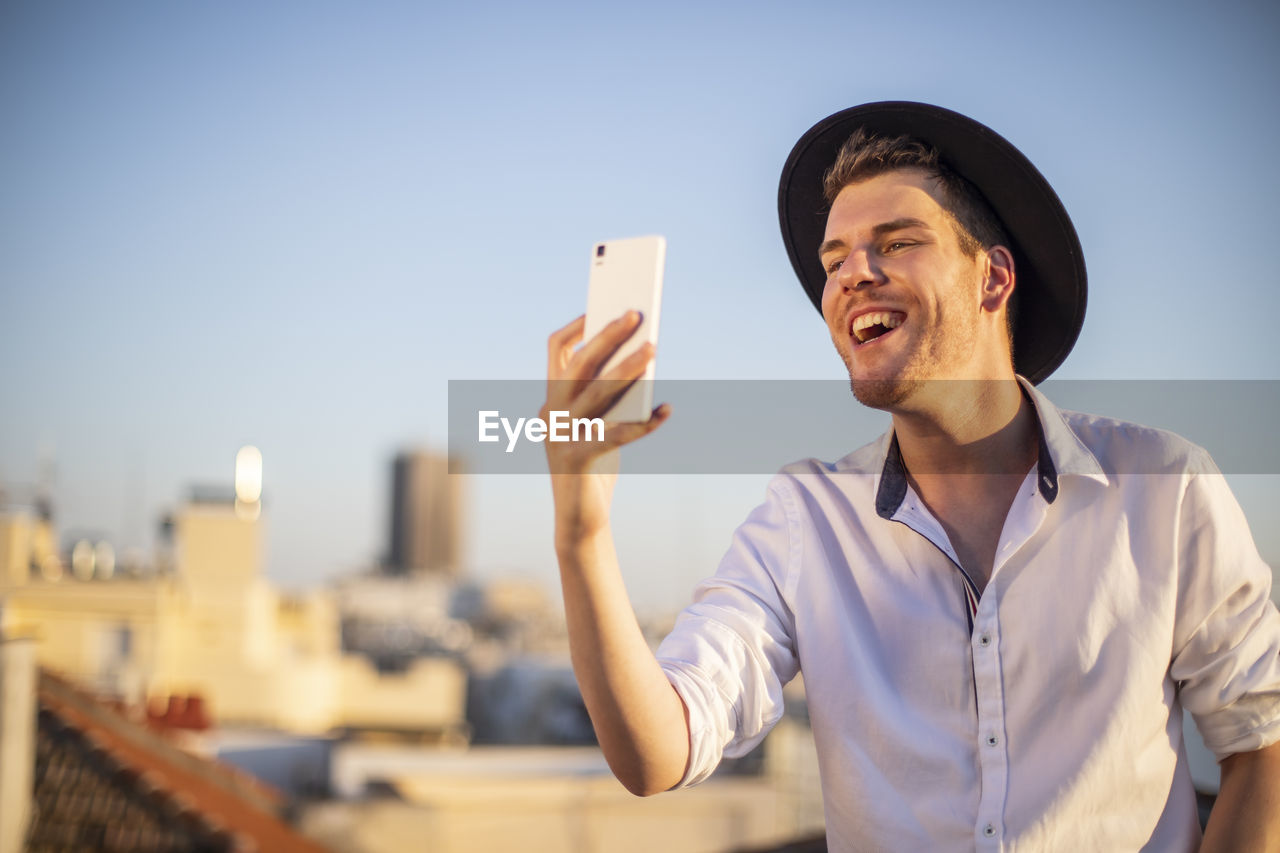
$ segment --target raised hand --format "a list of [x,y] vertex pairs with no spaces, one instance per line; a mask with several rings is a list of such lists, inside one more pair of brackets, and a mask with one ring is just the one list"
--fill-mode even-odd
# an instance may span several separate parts
[[[647,342],[609,371],[601,373],[601,368],[639,327],[641,318],[638,312],[630,311],[613,321],[594,338],[575,350],[583,335],[586,317],[581,316],[552,334],[548,341],[548,373],[547,400],[539,415],[548,422],[552,412],[566,412],[571,419],[602,418],[611,406],[645,371],[654,354],[653,345]],[[646,422],[606,422],[603,440],[584,440],[569,442],[547,442],[545,446],[552,474],[578,474],[616,470],[616,449],[651,432],[663,423],[670,414],[669,405],[658,406]]]

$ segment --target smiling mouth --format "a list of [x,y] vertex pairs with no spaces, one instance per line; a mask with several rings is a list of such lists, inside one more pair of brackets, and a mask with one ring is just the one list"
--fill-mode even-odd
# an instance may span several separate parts
[[902,312],[880,311],[866,313],[855,318],[851,325],[851,333],[857,344],[863,344],[880,337],[900,326],[906,318]]

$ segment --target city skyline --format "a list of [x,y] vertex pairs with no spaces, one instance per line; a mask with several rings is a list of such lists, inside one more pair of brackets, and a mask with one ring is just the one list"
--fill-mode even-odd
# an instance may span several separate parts
[[[151,543],[158,519],[197,483],[231,483],[235,451],[246,444],[262,449],[268,574],[285,585],[306,586],[376,564],[387,546],[390,459],[407,447],[444,451],[448,379],[539,379],[547,334],[584,310],[589,248],[601,239],[662,232],[670,244],[657,377],[661,379],[840,379],[842,367],[785,260],[774,215],[777,174],[792,143],[816,119],[861,100],[910,99],[939,103],[984,121],[1024,150],[1057,189],[1080,232],[1090,275],[1090,304],[1081,341],[1056,377],[1082,379],[1280,379],[1269,320],[1280,311],[1280,283],[1268,259],[1270,200],[1280,187],[1266,144],[1280,129],[1274,101],[1280,13],[1259,3],[1235,3],[1216,10],[1094,4],[1039,10],[1012,3],[916,9],[908,16],[817,1],[796,7],[656,4],[621,10],[491,4],[444,10],[410,4],[228,5],[200,10],[145,3],[113,8],[10,3],[0,30],[0,102],[13,130],[0,141],[0,313],[1,484],[13,494],[40,481],[40,456],[52,457],[59,532],[98,531],[122,549]],[[763,495],[766,475],[745,477],[625,477],[617,495],[618,542],[638,603],[676,607],[713,567],[734,526]],[[476,572],[523,571],[555,583],[546,479],[490,476],[471,481],[466,540]],[[1231,477],[1265,558],[1280,559],[1277,475]]]

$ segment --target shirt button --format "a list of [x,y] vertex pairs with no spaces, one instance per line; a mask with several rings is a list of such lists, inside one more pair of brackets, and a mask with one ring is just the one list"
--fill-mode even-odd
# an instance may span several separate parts
[[994,747],[999,744],[999,739],[997,735],[993,734],[987,737],[986,742],[988,746]]
[[991,638],[989,634],[984,634],[979,637],[979,644],[983,647],[988,647],[991,643]]
[[990,822],[984,826],[983,831],[984,836],[989,838],[995,836],[995,828]]

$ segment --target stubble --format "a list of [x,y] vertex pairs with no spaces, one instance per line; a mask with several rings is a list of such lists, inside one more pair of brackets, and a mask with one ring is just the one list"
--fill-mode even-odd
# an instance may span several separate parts
[[859,403],[870,408],[892,411],[901,407],[920,392],[931,378],[951,375],[956,365],[970,357],[977,331],[976,316],[965,316],[962,306],[971,283],[961,278],[952,282],[951,310],[942,309],[936,320],[936,327],[925,331],[923,338],[896,376],[872,378],[855,378],[853,350],[837,347],[849,373],[851,391]]

